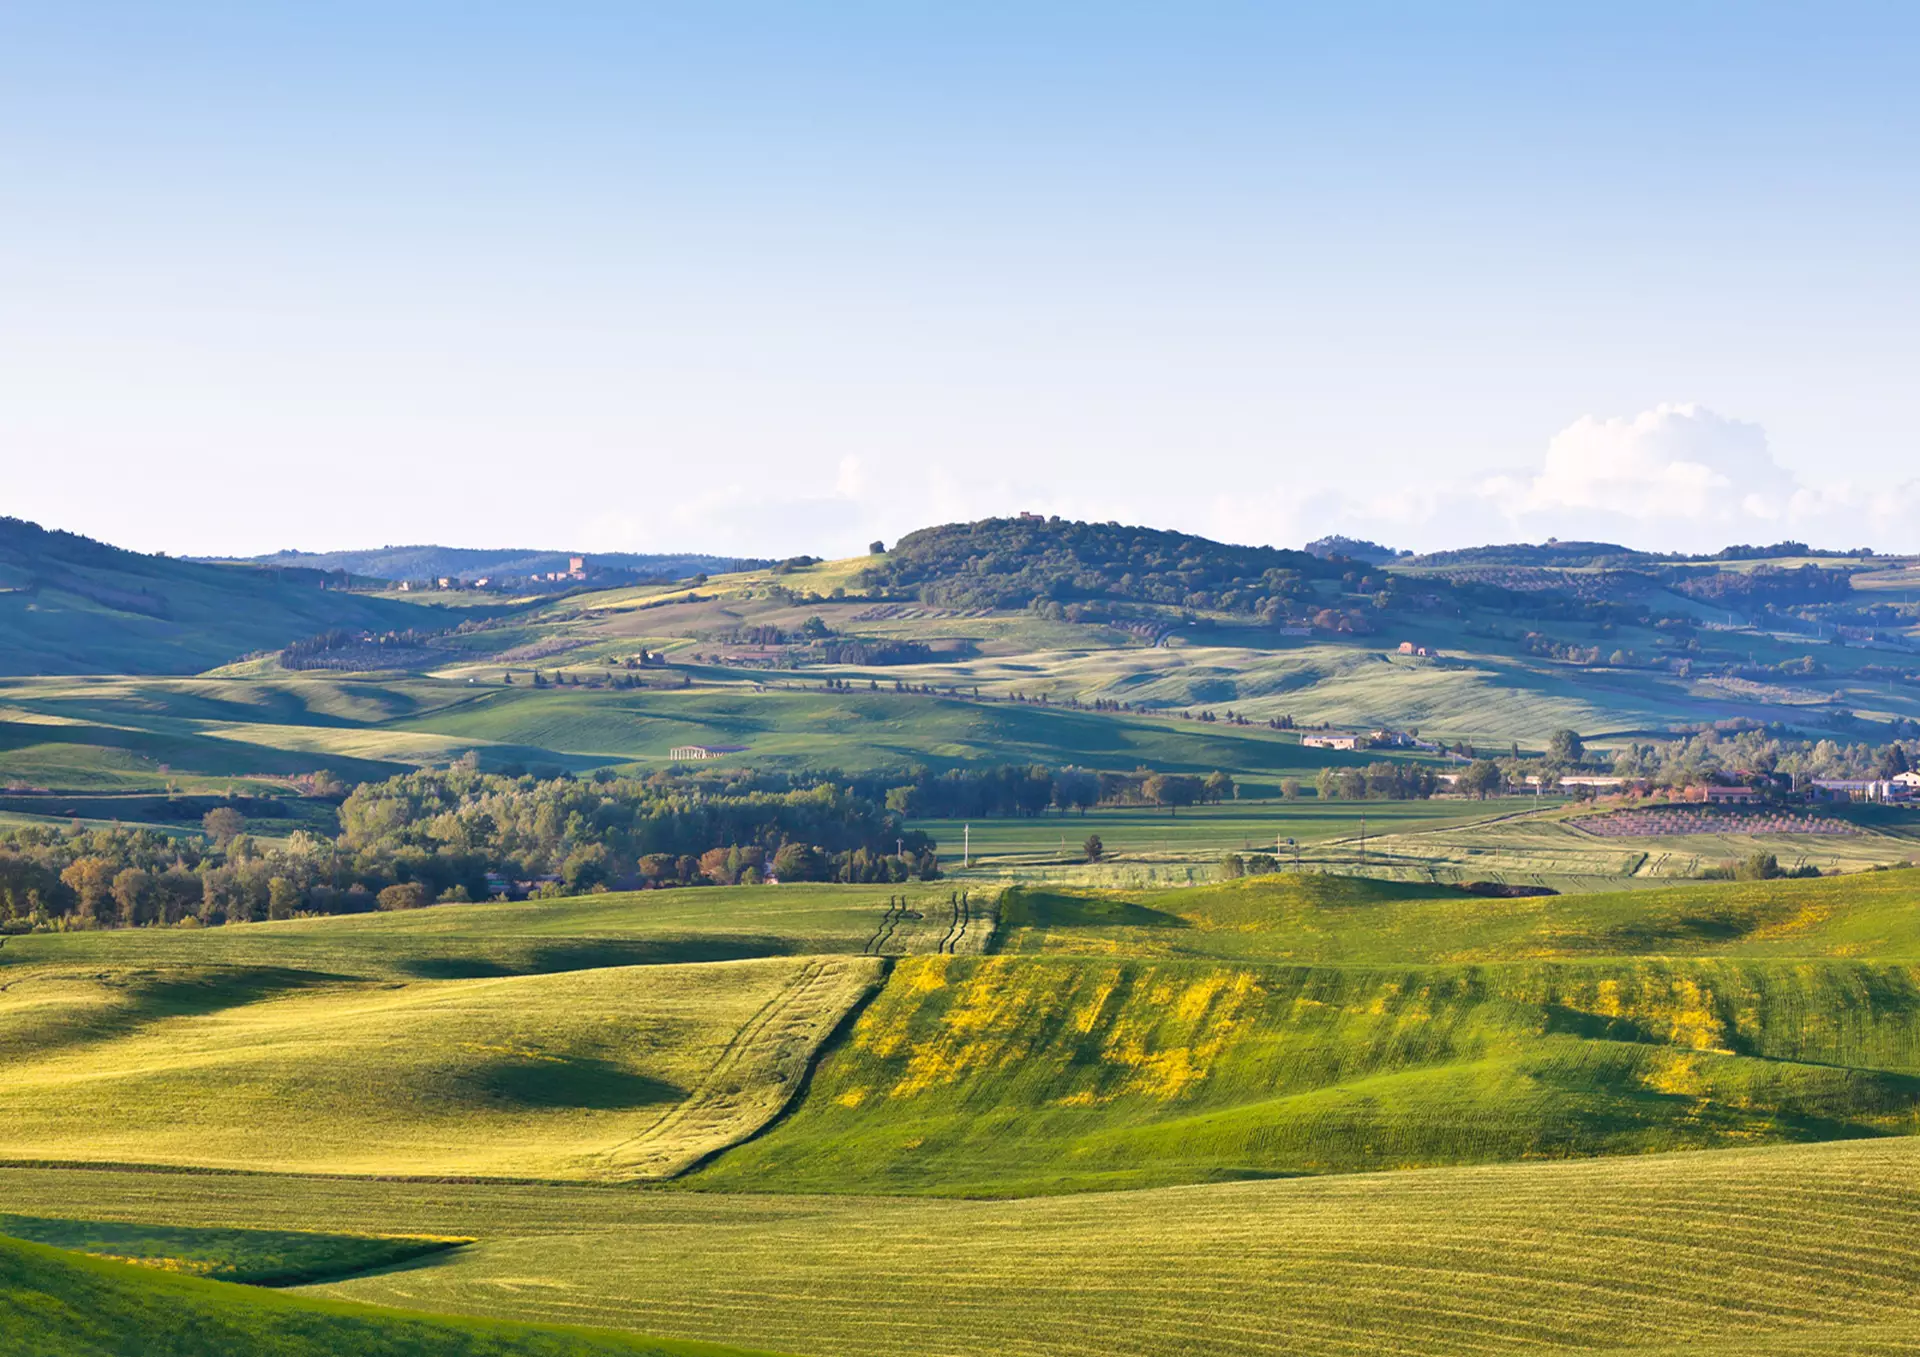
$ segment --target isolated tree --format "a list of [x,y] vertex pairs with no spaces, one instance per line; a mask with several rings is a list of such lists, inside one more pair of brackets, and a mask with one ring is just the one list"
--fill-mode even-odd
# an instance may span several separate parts
[[245,830],[246,818],[236,809],[224,805],[208,811],[202,818],[203,828],[217,848],[224,849]]
[[875,540],[869,544],[869,553],[875,555],[885,554],[885,545],[883,541],[879,540]]
[[1301,795],[1301,782],[1295,778],[1284,778],[1280,784],[1280,788],[1282,799],[1288,802],[1297,802]]
[[1084,859],[1088,863],[1097,863],[1103,859],[1105,852],[1103,841],[1098,834],[1088,835],[1082,846]]
[[1583,741],[1578,733],[1571,729],[1562,729],[1553,733],[1548,744],[1547,755],[1550,761],[1563,765],[1574,765],[1581,762],[1585,753]]

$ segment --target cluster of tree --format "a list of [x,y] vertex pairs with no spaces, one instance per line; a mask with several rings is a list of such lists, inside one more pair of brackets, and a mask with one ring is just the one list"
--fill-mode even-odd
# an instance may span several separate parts
[[1367,564],[1383,564],[1413,554],[1393,549],[1372,541],[1333,534],[1306,543],[1304,550],[1310,554],[1326,559],[1342,558]]
[[411,629],[377,632],[365,630],[332,629],[291,643],[278,652],[281,667],[293,670],[362,670],[397,667],[416,663],[424,656],[431,654],[442,633]]
[[933,840],[903,827],[897,814],[837,783],[733,788],[666,776],[590,781],[489,775],[461,766],[361,785],[342,802],[337,838],[296,831],[284,844],[264,846],[246,833],[244,817],[229,807],[208,812],[202,836],[176,837],[150,830],[21,828],[0,834],[0,926],[27,927],[74,921],[93,925],[241,921],[492,898],[507,893],[575,894],[603,889],[756,881],[771,873],[786,880],[897,881],[938,876]]
[[1027,515],[927,528],[907,535],[865,572],[865,587],[878,592],[916,592],[924,601],[941,606],[1019,608],[1034,604],[1109,599],[1257,614],[1277,600],[1310,598],[1314,580],[1338,580],[1346,563],[1329,562],[1301,551],[1227,545],[1188,535],[1109,523],[1089,523]]
[[1179,807],[1233,800],[1239,792],[1231,776],[1216,770],[1205,777],[1157,772],[1143,767],[1130,772],[1101,772],[1070,766],[1055,769],[1044,765],[1007,764],[939,772],[917,769],[903,782],[897,781],[884,792],[886,807],[905,818],[984,818],[996,816],[1037,816],[1050,809],[1080,813],[1099,805],[1161,805],[1176,814]]
[[1615,775],[1673,788],[1786,775],[1793,778],[1886,779],[1914,769],[1920,750],[1900,741],[1844,744],[1832,739],[1810,740],[1792,739],[1765,728],[1726,732],[1710,728],[1676,740],[1628,744],[1616,752],[1610,771]]
[[1743,859],[1727,862],[1702,870],[1699,874],[1702,879],[1715,880],[1767,880],[1785,878],[1812,878],[1821,876],[1820,868],[1810,863],[1789,869],[1782,868],[1774,853],[1760,852]]
[[1793,568],[1763,565],[1748,571],[1683,568],[1670,573],[1668,586],[1681,594],[1713,606],[1748,610],[1760,607],[1841,602],[1853,593],[1852,572],[1846,569],[1826,569],[1810,564]]
[[1405,800],[1430,798],[1440,786],[1437,774],[1428,766],[1414,763],[1378,760],[1363,768],[1322,768],[1315,778],[1316,793],[1324,800],[1340,799],[1351,800]]

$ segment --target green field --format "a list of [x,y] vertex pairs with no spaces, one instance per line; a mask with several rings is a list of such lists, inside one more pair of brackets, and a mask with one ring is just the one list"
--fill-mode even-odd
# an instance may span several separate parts
[[502,687],[496,672],[489,687],[435,678],[278,676],[181,679],[0,680],[0,785],[96,792],[203,790],[279,782],[324,768],[346,779],[382,778],[412,766],[448,762],[472,750],[486,767],[580,772],[604,766],[664,767],[675,744],[738,744],[748,748],[731,762],[758,767],[860,772],[1012,761],[1200,773],[1219,769],[1274,793],[1282,776],[1311,777],[1320,767],[1362,764],[1366,758],[1302,748],[1294,737],[1265,729],[886,691],[828,692],[816,685],[760,691],[744,680],[670,691]]
[[696,1175],[694,1184],[724,1189],[1018,1194],[1182,1182],[1906,1133],[1920,1129],[1920,941],[1911,872],[1776,888],[1687,888],[1627,895],[1485,900],[1336,877],[1275,877],[1133,898],[1020,890],[1003,897],[999,956],[978,959],[910,958],[819,1071],[807,1102],[783,1124]]
[[[516,906],[448,906],[415,913],[186,930],[80,932],[11,938],[0,955],[0,1159],[328,1172],[611,1179],[667,1177],[752,1133],[781,1111],[800,1087],[816,1048],[882,977],[886,956],[943,945],[948,891],[898,895],[920,918],[888,923],[896,893],[877,888],[796,886],[748,891],[717,917],[712,892],[689,891]],[[991,926],[982,901],[980,922],[949,946],[977,950]]]
[[139,1354],[143,1357],[202,1357],[209,1353],[245,1353],[268,1357],[328,1357],[349,1352],[367,1357],[587,1357],[591,1354],[629,1354],[633,1357],[751,1357],[739,1349],[622,1334],[471,1319],[424,1318],[398,1310],[287,1295],[118,1262],[0,1237],[0,1351],[44,1357],[97,1357],[101,1354]]
[[[1919,1246],[1920,877],[1886,872],[1502,900],[1433,884],[1302,873],[1158,890],[1018,886],[957,909],[961,885],[702,889],[227,927],[26,935],[1,946],[0,1233],[203,1275],[305,1277],[300,1293],[443,1315],[581,1325],[796,1353],[1421,1352],[1904,1352],[1920,1344]],[[513,1333],[456,1351],[602,1352],[616,1337]],[[353,1312],[401,1351],[441,1352],[442,1319],[417,1332],[381,1312]],[[236,1288],[174,1275],[146,1305],[211,1304]],[[25,1247],[41,1290],[77,1264]],[[295,1324],[277,1309],[219,1323]],[[85,1350],[54,1329],[44,1351]]]
[[394,1226],[483,1240],[409,1268],[319,1287],[312,1294],[441,1312],[618,1327],[803,1353],[1060,1355],[1299,1354],[1699,1354],[1911,1354],[1920,1339],[1920,1142],[1906,1138],[1687,1154],[1341,1176],[1004,1201],[614,1191],[582,1187],[419,1184],[262,1176],[193,1177],[0,1169],[0,1192],[20,1210],[217,1226],[240,1220],[282,1230],[380,1231]]

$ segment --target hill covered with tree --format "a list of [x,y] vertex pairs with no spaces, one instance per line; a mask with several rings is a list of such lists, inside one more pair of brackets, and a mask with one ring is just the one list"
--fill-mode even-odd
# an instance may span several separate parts
[[867,587],[884,592],[916,592],[926,602],[959,607],[1026,607],[1040,600],[1060,603],[1108,600],[1256,612],[1264,599],[1301,593],[1310,580],[1342,578],[1353,563],[1326,560],[1305,551],[1224,544],[1197,535],[1139,527],[1023,515],[932,527],[909,533],[867,571]]

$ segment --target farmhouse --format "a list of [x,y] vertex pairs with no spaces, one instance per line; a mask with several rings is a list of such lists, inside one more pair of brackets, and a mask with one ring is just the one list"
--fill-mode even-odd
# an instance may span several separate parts
[[1872,802],[1886,802],[1898,799],[1904,794],[1898,782],[1869,779],[1827,779],[1815,778],[1811,784],[1814,791],[1833,799],[1843,799]]
[[1626,779],[1618,776],[1583,774],[1562,775],[1558,780],[1560,786],[1566,788],[1586,788],[1596,792],[1617,792],[1626,785]]
[[1719,804],[1755,804],[1762,799],[1763,793],[1755,788],[1740,786],[1728,786],[1715,784],[1703,787],[1704,798],[1708,803]]
[[1301,743],[1304,747],[1343,750],[1358,750],[1362,736],[1347,734],[1310,734],[1303,736]]
[[705,760],[727,754],[745,752],[748,747],[743,745],[714,745],[708,746],[686,745],[672,747],[669,752],[669,758],[676,762]]
[[1409,641],[1402,641],[1398,647],[1398,653],[1402,655],[1429,658],[1434,657],[1434,652],[1430,647]]

